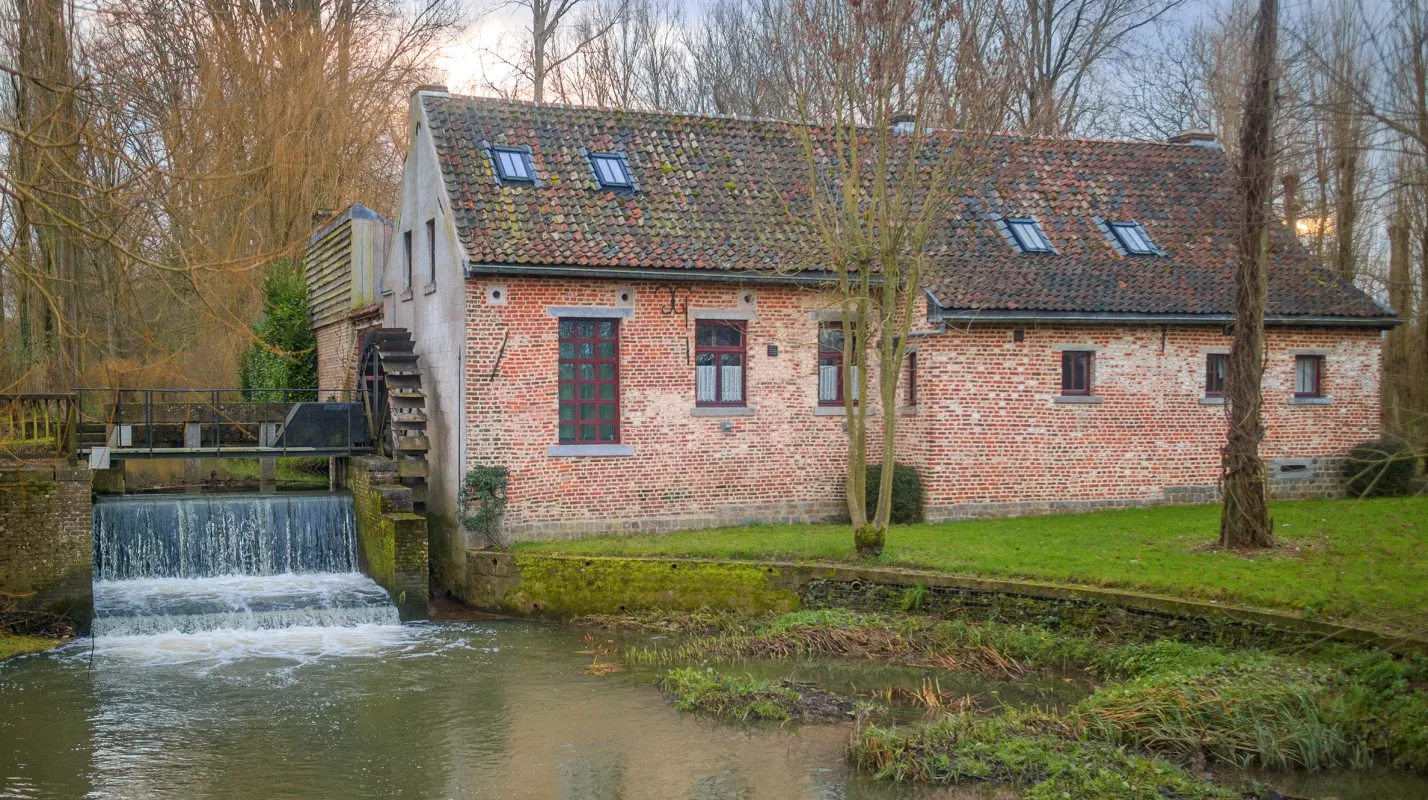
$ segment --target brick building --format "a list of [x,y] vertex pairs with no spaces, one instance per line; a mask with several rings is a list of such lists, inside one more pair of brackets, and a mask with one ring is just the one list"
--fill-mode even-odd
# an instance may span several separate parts
[[[515,539],[841,516],[844,447],[836,305],[818,268],[793,269],[777,244],[808,236],[796,219],[804,159],[787,122],[523,104],[463,97],[429,86],[413,93],[401,207],[383,285],[385,324],[412,331],[425,385],[434,511],[453,516],[459,477],[473,465],[503,465],[511,471],[506,530]],[[932,519],[1211,499],[1225,427],[1221,390],[1233,292],[1235,178],[1222,149],[1204,138],[1166,144],[1001,137],[986,145],[984,185],[967,195],[932,240],[926,318],[918,322],[896,409],[873,408],[877,419],[899,414],[898,459],[922,470]],[[1276,492],[1332,492],[1337,459],[1352,445],[1379,433],[1380,332],[1395,322],[1393,312],[1319,266],[1285,229],[1273,233],[1265,388],[1268,456]]]

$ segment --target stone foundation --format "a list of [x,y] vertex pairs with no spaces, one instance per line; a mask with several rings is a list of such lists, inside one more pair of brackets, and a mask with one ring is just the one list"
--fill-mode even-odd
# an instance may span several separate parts
[[397,463],[383,458],[364,457],[351,459],[345,471],[348,488],[352,491],[356,518],[359,562],[360,569],[390,593],[403,620],[429,618],[430,570],[428,559],[429,546],[426,517],[413,513],[411,490],[397,483]]
[[744,526],[756,524],[790,524],[848,522],[847,508],[843,501],[818,501],[735,505],[716,505],[705,514],[647,517],[628,519],[588,519],[507,523],[502,530],[508,541],[545,541],[574,539],[600,535],[644,533],[662,533],[680,530]]
[[86,466],[55,465],[0,469],[0,589],[5,603],[13,602],[19,609],[44,611],[65,616],[71,623],[84,630],[93,614],[92,574],[93,564],[93,529],[91,495],[91,472]]

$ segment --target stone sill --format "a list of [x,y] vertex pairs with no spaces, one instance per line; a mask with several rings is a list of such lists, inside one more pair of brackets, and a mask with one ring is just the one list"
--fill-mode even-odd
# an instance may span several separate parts
[[919,414],[919,407],[916,405],[906,405],[899,408],[899,414],[906,416],[915,416]]
[[1199,405],[1225,405],[1225,397],[1203,397],[1199,399]]
[[750,417],[755,416],[756,412],[754,408],[746,406],[698,406],[691,408],[691,416],[696,417],[720,418],[735,417]]
[[413,291],[409,288],[400,293],[399,298],[402,301],[411,301],[413,298]]
[[1074,396],[1058,396],[1052,399],[1055,404],[1100,404],[1104,402],[1103,398],[1096,396]]
[[634,452],[633,446],[628,445],[608,444],[600,445],[556,445],[547,447],[547,456],[554,457],[610,457],[633,456]]
[[1331,405],[1333,401],[1331,397],[1295,397],[1291,396],[1288,400],[1288,404],[1293,405]]
[[423,294],[426,295],[434,294],[437,289],[436,283],[428,283],[423,286]]

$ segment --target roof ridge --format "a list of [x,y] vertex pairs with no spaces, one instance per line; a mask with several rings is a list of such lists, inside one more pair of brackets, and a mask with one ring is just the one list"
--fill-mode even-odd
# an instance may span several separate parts
[[[723,120],[796,126],[815,124],[786,118],[668,110],[662,109],[643,109],[573,103],[511,99],[495,96],[450,93],[449,97],[426,95],[433,100],[468,100],[487,105],[517,106],[538,109],[634,114],[666,118]],[[1203,149],[1203,145],[1187,143],[1172,143],[1167,141],[1081,136],[1063,136],[996,131],[982,134],[990,138],[1011,141],[1071,143],[1142,146],[1175,149],[1198,147]],[[969,135],[967,129],[937,129],[956,135]],[[872,128],[869,124],[860,128]]]

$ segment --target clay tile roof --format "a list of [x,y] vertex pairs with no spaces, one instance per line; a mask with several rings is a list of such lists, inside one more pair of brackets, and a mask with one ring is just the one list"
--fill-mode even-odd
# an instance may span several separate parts
[[[813,252],[817,245],[807,227],[790,221],[783,208],[798,209],[807,166],[791,122],[517,103],[485,98],[425,95],[421,99],[428,117],[458,232],[473,264],[633,267],[655,269],[767,269],[791,264],[791,254]],[[1239,208],[1234,171],[1221,149],[1207,146],[1002,136],[984,140],[982,187],[963,199],[928,245],[933,257],[926,286],[946,309],[1207,314],[1230,313],[1233,305],[1234,227]],[[1392,313],[1315,261],[1282,225],[1274,233],[1269,285],[1269,314],[1284,316],[1390,317]],[[500,185],[485,148],[502,145],[529,147],[539,185]],[[1059,252],[1023,255],[1007,241],[997,218],[1035,216]],[[600,189],[584,152],[623,152],[638,186],[634,192]],[[1163,255],[1159,257],[1126,256],[1110,241],[1098,220],[1140,222]]]

